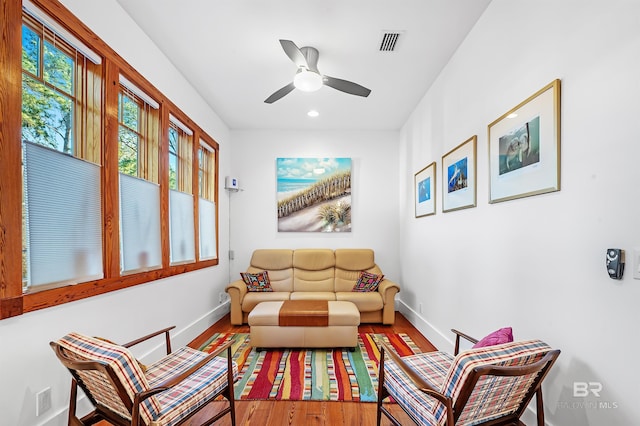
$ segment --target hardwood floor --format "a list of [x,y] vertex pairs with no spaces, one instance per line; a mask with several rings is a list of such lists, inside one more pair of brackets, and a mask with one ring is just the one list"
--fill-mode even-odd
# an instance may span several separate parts
[[[236,425],[263,426],[303,425],[307,426],[322,425],[376,425],[376,403],[312,401],[236,401]],[[394,325],[390,326],[375,324],[364,324],[359,327],[359,332],[372,333],[407,333],[416,344],[423,352],[437,350],[434,346],[411,325],[400,313],[396,313],[396,320]],[[227,315],[207,330],[189,345],[197,349],[205,342],[206,337],[215,332],[249,333],[248,325],[238,326],[231,325]],[[202,410],[187,423],[190,426],[200,425],[206,420],[223,408],[227,406],[227,402],[214,402]],[[403,425],[410,425],[414,424],[408,416],[394,404],[390,404],[390,410]],[[215,425],[227,426],[231,424],[228,414]],[[392,424],[383,416],[382,425],[387,426]]]

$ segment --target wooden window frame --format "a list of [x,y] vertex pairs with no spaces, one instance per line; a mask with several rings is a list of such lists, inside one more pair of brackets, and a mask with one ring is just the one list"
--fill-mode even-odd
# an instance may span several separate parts
[[[195,233],[196,262],[169,266],[168,221],[168,129],[170,112],[193,130],[192,141],[205,140],[216,152],[215,180],[215,201],[218,206],[218,167],[219,147],[217,143],[84,24],[56,0],[32,0],[34,4],[103,57],[101,86],[102,98],[101,142],[103,225],[103,279],[23,294],[22,281],[22,232],[21,213],[22,205],[21,134],[21,82],[22,76],[21,53],[22,4],[20,0],[0,0],[0,21],[4,23],[0,29],[0,115],[4,119],[0,135],[0,320],[33,311],[102,294],[219,264],[219,258],[199,261],[197,219]],[[139,88],[158,101],[161,133],[158,169],[161,188],[161,226],[162,268],[126,275],[120,274],[118,170],[118,107],[119,77],[122,72]],[[198,167],[192,167],[192,194],[198,194]],[[193,143],[193,165],[197,160],[198,143]],[[197,196],[194,196],[194,215],[198,214]]]

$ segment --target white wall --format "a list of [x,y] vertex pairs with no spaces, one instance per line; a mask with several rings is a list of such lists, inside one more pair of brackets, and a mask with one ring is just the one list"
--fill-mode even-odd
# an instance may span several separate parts
[[[640,204],[638,193],[640,146],[636,126],[640,112],[640,2],[628,0],[585,1],[577,0],[494,0],[402,129],[400,151],[400,250],[403,311],[437,347],[450,351],[452,338],[449,328],[459,328],[479,337],[501,326],[513,326],[516,339],[540,338],[563,352],[545,384],[546,415],[549,425],[628,425],[640,423],[639,387],[635,368],[638,345],[640,282],[632,278],[633,265],[629,263],[623,281],[610,280],[604,268],[606,247],[625,248],[630,263],[632,249],[640,246]],[[562,79],[562,186],[559,192],[489,205],[487,125],[556,78]],[[474,134],[478,134],[478,207],[442,214],[440,186],[437,193],[437,215],[414,219],[412,188],[413,174],[434,160],[442,167],[441,156]],[[574,382],[601,382],[601,397],[573,398]]]
[[[228,311],[228,304],[218,305],[218,294],[223,291],[228,281],[228,262],[223,255],[218,266],[43,310],[0,321],[0,425],[65,425],[70,383],[70,376],[57,360],[47,343],[73,330],[124,342],[169,325],[176,325],[173,342],[175,346],[185,345]],[[229,130],[168,60],[128,17],[115,0],[88,2],[81,0],[62,0],[63,4],[68,8],[177,105],[220,144],[220,167],[222,176],[228,173],[229,157]],[[219,242],[221,249],[228,245],[228,200],[221,190],[219,214],[220,233]],[[51,387],[54,407],[42,416],[36,417],[35,394],[47,387]],[[161,338],[153,344],[137,349],[136,354],[144,359],[152,358],[155,354],[147,355],[163,342]]]
[[[234,150],[231,171],[238,178],[242,191],[230,194],[231,218],[231,248],[236,254],[231,266],[232,279],[239,278],[239,272],[246,270],[253,250],[259,248],[372,248],[375,252],[376,261],[386,276],[395,281],[399,275],[397,251],[398,247],[397,199],[398,183],[398,131],[361,132],[357,131],[233,131],[232,135]],[[277,231],[276,198],[276,160],[280,157],[350,157],[352,161],[352,233],[309,233]]]

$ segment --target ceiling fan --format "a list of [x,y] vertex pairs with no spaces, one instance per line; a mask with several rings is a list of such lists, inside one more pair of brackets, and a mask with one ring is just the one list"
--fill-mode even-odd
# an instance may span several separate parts
[[319,53],[317,49],[307,46],[300,48],[292,41],[288,40],[279,40],[282,47],[286,54],[296,65],[298,69],[293,81],[287,85],[281,88],[268,97],[264,102],[270,104],[280,99],[292,91],[296,88],[303,91],[310,92],[318,90],[324,85],[349,94],[366,97],[370,94],[371,90],[360,85],[349,81],[320,74],[317,67]]

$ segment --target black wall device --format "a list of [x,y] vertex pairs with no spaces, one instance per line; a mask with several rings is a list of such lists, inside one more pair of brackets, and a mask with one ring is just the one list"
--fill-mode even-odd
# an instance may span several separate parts
[[612,248],[608,248],[606,254],[606,265],[607,271],[611,279],[622,279],[624,268],[625,261],[624,256],[624,250],[620,249]]

